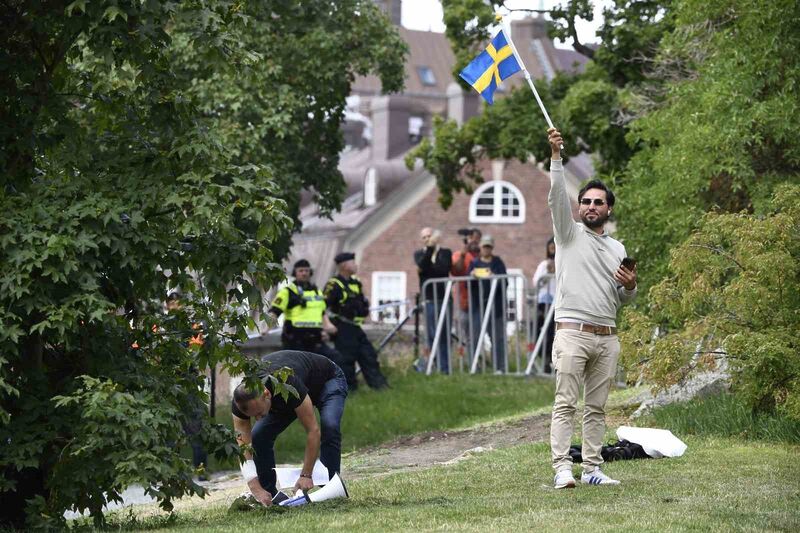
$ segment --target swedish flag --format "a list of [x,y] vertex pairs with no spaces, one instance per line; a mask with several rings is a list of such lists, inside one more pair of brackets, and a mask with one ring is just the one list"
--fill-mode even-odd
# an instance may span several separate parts
[[499,83],[522,69],[521,68],[507,40],[503,30],[500,30],[483,52],[461,71],[460,77],[470,84],[489,104],[493,104],[493,95]]

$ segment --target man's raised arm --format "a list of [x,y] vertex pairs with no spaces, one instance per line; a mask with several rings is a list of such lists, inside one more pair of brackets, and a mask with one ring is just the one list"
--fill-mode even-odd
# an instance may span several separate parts
[[548,198],[548,202],[551,212],[553,221],[555,241],[562,246],[572,240],[575,230],[575,223],[573,219],[570,201],[567,193],[560,151],[560,146],[563,141],[560,132],[551,127],[548,131],[548,140],[551,146],[551,155],[550,172],[551,186]]

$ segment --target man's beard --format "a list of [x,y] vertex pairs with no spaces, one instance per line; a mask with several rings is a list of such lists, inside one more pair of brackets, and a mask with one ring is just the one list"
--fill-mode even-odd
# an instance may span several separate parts
[[587,219],[586,215],[582,215],[581,219],[584,225],[589,228],[593,229],[601,227],[605,224],[609,217],[607,214],[605,216],[598,214],[595,220],[591,221]]

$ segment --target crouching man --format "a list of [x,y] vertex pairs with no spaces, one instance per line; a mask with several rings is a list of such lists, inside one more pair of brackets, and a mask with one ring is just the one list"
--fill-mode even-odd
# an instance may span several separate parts
[[[265,506],[271,505],[273,496],[277,493],[276,482],[274,444],[276,439],[295,419],[299,419],[308,434],[302,470],[294,489],[310,490],[313,486],[312,473],[317,457],[327,468],[331,477],[340,471],[341,453],[341,422],[348,390],[347,381],[341,369],[326,357],[308,352],[283,350],[264,356],[258,375],[264,390],[250,391],[244,382],[235,389],[232,402],[233,422],[239,444],[251,444],[254,453],[245,453],[246,462],[242,466],[242,473],[253,496]],[[294,372],[285,383],[297,390],[299,397],[289,394],[288,399],[274,393],[274,384],[270,374],[286,366]],[[315,418],[314,407],[320,412],[320,424]]]

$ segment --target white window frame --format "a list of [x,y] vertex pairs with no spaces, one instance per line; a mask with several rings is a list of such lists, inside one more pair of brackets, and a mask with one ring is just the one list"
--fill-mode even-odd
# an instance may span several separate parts
[[[399,306],[399,315],[400,319],[405,316],[407,307],[405,301],[407,298],[407,273],[404,271],[376,271],[372,273],[371,296],[370,301],[372,306],[379,306],[382,299],[380,290],[381,280],[390,277],[395,277],[399,278],[400,283],[395,295],[391,296],[391,301],[403,301],[404,303]],[[380,310],[371,311],[371,321],[377,322],[390,324],[399,322],[398,318],[393,316],[383,316]]]
[[375,205],[377,202],[377,170],[373,167],[369,167],[365,174],[364,187],[364,206],[369,207]]
[[424,65],[417,65],[416,70],[419,78],[422,85],[426,87],[435,87],[437,84],[436,76],[431,67]]
[[[470,200],[469,213],[469,223],[521,224],[525,222],[526,212],[526,206],[524,197],[519,189],[514,185],[506,181],[500,180],[493,180],[480,186],[473,194]],[[512,196],[515,196],[519,202],[519,215],[515,216],[509,215],[502,215],[502,187],[508,188]],[[481,195],[493,188],[493,194],[492,215],[478,215],[478,201]]]

